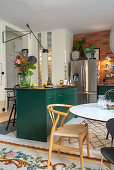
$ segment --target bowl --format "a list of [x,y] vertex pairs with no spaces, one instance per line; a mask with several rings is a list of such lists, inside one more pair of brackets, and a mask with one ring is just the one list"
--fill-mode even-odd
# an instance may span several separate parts
[[108,110],[114,110],[114,105],[110,105],[108,104],[106,105]]

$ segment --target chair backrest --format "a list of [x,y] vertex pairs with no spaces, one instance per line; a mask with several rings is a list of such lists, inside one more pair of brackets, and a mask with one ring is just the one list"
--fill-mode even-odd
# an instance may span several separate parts
[[114,118],[111,118],[113,119],[109,119],[106,123],[106,126],[108,131],[114,140]]
[[106,91],[105,95],[105,99],[110,99],[113,103],[114,99],[114,89],[108,89],[110,90]]
[[65,120],[69,113],[69,109],[74,106],[70,105],[60,104],[49,104],[51,105],[47,105],[47,108],[49,112],[53,125],[53,130],[55,130],[57,126],[58,120],[59,122],[60,115],[64,116],[63,117],[61,121],[61,124],[59,125],[63,126]]
[[[14,86],[14,88],[19,88],[20,87],[18,83],[17,85]],[[14,90],[14,95],[16,98],[16,90]]]
[[13,87],[15,88],[19,88],[21,86],[18,84]]

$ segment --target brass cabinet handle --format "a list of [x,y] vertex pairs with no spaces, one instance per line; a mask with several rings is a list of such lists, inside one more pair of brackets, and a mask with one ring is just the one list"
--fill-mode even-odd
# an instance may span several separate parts
[[54,97],[49,97],[49,99],[52,99],[56,97]]
[[61,97],[65,95],[59,95]]
[[73,93],[66,93],[70,95]]

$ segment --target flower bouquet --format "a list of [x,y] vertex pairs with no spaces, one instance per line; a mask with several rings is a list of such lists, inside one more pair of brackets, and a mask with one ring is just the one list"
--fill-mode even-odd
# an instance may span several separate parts
[[15,60],[11,60],[17,68],[19,68],[20,73],[19,73],[20,75],[19,80],[19,84],[21,88],[29,88],[30,86],[31,81],[31,77],[33,74],[32,70],[35,70],[36,68],[35,63],[36,65],[37,61],[36,57],[32,56],[23,56],[22,52],[21,54],[20,52],[18,56],[17,55]]

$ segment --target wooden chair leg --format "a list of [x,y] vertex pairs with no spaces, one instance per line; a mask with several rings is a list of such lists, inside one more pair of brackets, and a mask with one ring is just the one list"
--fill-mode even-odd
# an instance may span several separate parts
[[52,148],[53,144],[53,140],[54,136],[52,134],[50,138],[50,143],[48,156],[48,161],[47,170],[49,170],[51,159]]
[[[59,137],[59,145],[61,145],[61,137]],[[60,149],[58,149],[58,154],[60,154]]]
[[82,134],[79,134],[79,143],[80,155],[80,160],[81,166],[81,170],[84,170],[83,157],[83,147],[82,138]]
[[87,152],[88,158],[90,156],[89,153],[89,134],[87,133],[86,138],[87,148]]

